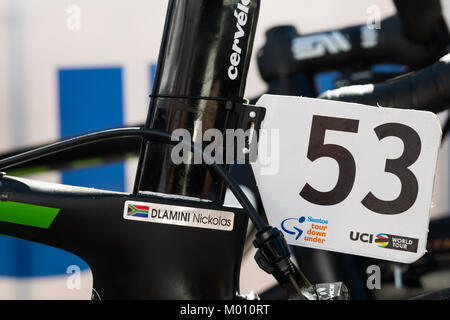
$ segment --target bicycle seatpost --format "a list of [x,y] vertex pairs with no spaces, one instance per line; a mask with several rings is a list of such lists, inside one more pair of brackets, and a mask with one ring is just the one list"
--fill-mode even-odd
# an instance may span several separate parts
[[[159,129],[171,132],[176,129],[186,129],[190,134],[193,141],[201,145],[203,133],[212,127],[224,131],[228,125],[227,102],[242,102],[258,17],[260,2],[255,0],[225,1],[196,0],[194,1],[172,0],[169,4],[167,17],[155,76],[153,90],[146,124],[147,128]],[[216,179],[205,165],[174,164],[171,158],[172,147],[154,142],[144,141],[141,152],[135,184],[134,193],[145,191],[207,199],[217,203],[222,203],[224,195],[223,184]]]

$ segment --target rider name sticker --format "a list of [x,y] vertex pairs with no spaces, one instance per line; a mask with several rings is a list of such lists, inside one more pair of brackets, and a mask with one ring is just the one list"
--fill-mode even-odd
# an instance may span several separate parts
[[270,225],[282,230],[289,245],[315,248],[411,264],[425,254],[436,165],[442,133],[438,117],[430,112],[367,106],[359,104],[289,96],[265,95],[256,104],[266,108],[266,115],[260,130],[258,146],[258,159],[252,166]]
[[125,201],[123,215],[124,219],[145,222],[176,225],[181,226],[202,228],[226,231],[232,231],[234,223],[234,213],[230,211],[224,211],[208,209],[153,203],[134,201]]

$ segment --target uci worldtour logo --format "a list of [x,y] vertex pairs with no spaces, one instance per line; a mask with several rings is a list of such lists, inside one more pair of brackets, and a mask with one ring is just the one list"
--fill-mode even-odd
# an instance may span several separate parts
[[375,237],[373,234],[350,231],[350,240],[355,241],[359,241],[365,243],[376,244],[378,247],[403,251],[412,252],[416,253],[418,248],[418,239],[395,235],[383,233],[377,234]]

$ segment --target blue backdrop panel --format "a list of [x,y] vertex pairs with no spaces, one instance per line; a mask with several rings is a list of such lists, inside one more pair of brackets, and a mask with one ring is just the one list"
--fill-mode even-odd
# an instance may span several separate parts
[[[60,131],[61,139],[102,129],[123,126],[122,68],[95,68],[93,69],[65,69],[59,70],[60,124]],[[125,191],[125,170],[123,162],[117,164],[108,164],[90,168],[71,170],[62,173],[62,184],[81,186],[116,191]]]
[[150,78],[150,82],[149,80],[150,87],[150,91],[149,91],[151,94],[152,90],[154,81],[154,77],[156,72],[156,64],[152,64],[151,63],[149,72]]
[[[94,131],[123,125],[123,105],[122,82],[122,68],[102,68],[100,69],[65,69],[59,70],[60,124],[60,132],[61,138],[65,138]],[[103,165],[99,167],[66,171],[62,173],[62,183],[66,184],[118,191],[124,191],[124,163]]]
[[[122,68],[91,68],[89,69],[60,69],[57,74],[58,79],[60,135],[63,138],[110,127],[123,126],[123,120]],[[0,236],[0,275],[20,277],[27,277],[64,274],[69,265],[77,265],[82,269],[88,268],[85,262],[74,255],[58,249],[17,239]],[[119,191],[124,191],[124,165],[120,163],[104,165],[92,168],[62,172],[62,183],[72,185],[84,186]]]

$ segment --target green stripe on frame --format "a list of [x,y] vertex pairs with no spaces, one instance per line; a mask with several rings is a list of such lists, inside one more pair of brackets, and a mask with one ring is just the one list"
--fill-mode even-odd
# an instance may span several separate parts
[[48,171],[51,169],[47,166],[30,166],[32,167],[27,167],[20,169],[16,169],[8,170],[8,175],[12,176],[21,177],[31,175],[37,173],[46,172],[44,171]]
[[0,221],[5,222],[35,227],[48,229],[60,211],[60,209],[23,203],[7,201],[6,202],[0,201]]

